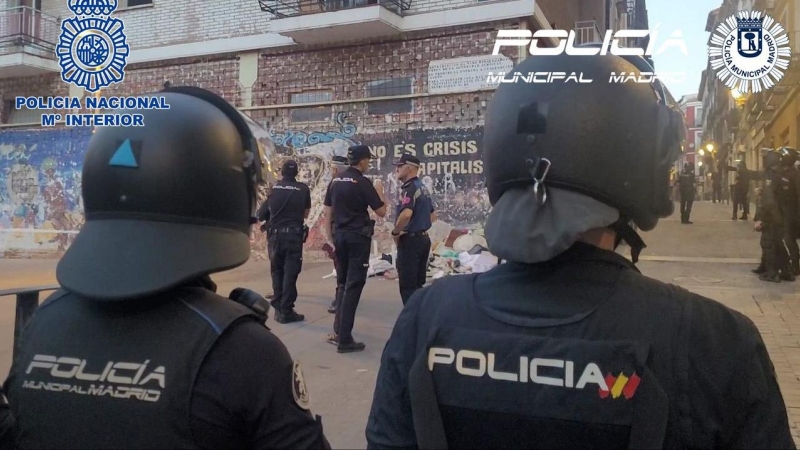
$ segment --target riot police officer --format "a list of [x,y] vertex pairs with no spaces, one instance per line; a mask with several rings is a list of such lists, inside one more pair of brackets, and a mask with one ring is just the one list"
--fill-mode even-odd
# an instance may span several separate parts
[[695,188],[695,177],[693,164],[686,162],[683,169],[679,177],[680,192],[681,204],[680,202],[681,224],[693,224],[689,219],[696,191]]
[[318,420],[310,413],[308,392],[301,369],[281,342],[265,325],[269,304],[256,293],[238,287],[228,298],[218,295],[209,275],[242,265],[250,256],[249,234],[256,203],[256,182],[269,176],[261,148],[238,111],[218,95],[198,88],[172,87],[155,95],[164,97],[170,109],[117,111],[143,114],[144,127],[99,126],[89,143],[81,176],[86,223],[57,266],[56,276],[62,288],[42,303],[23,332],[5,390],[19,426],[20,448],[268,448],[285,447],[330,448]]
[[404,305],[415,291],[423,287],[426,281],[427,269],[431,246],[431,240],[427,233],[432,225],[431,216],[434,212],[434,206],[431,198],[431,194],[418,177],[420,162],[418,158],[409,153],[404,153],[393,163],[396,168],[398,180],[402,182],[401,194],[396,209],[396,219],[395,226],[392,232],[397,248],[397,260],[396,264],[401,298]]
[[793,156],[787,153],[770,149],[762,149],[763,164],[766,171],[765,176],[765,183],[756,213],[754,229],[761,232],[760,244],[762,249],[762,267],[757,268],[754,272],[759,274],[759,279],[772,282],[789,281],[795,281],[795,277],[791,271],[790,258],[783,240],[792,233],[785,228],[793,224],[792,220],[794,203],[789,200],[792,196],[794,187],[793,182],[786,179],[791,175],[787,170],[795,171],[785,160]]
[[[610,83],[610,72],[640,73],[654,70],[642,57],[557,55],[524,59],[513,71],[581,73],[595,82],[583,84],[502,83],[495,92],[486,115],[483,161],[489,197],[493,206],[484,229],[491,252],[506,262],[485,273],[445,277],[418,291],[402,310],[383,353],[366,433],[368,447],[473,448],[504,448],[530,444],[542,448],[588,448],[767,447],[794,448],[785,407],[767,351],[755,325],[743,315],[712,300],[642,275],[634,265],[644,244],[633,226],[649,232],[675,208],[670,198],[669,171],[679,154],[685,131],[679,108],[662,84]],[[633,263],[613,250],[623,240],[631,247]]]
[[[331,176],[334,177],[339,173],[347,169],[348,165],[347,158],[342,156],[332,156],[331,165]],[[344,285],[339,283],[337,277],[337,285],[334,299],[329,307],[327,311],[332,314],[336,312],[336,308],[341,302],[341,297],[344,291]],[[338,260],[335,251],[332,252],[334,268],[338,274],[339,269]]]
[[275,318],[278,323],[289,323],[303,321],[305,316],[293,310],[298,295],[296,282],[302,268],[302,253],[308,230],[304,223],[310,212],[311,204],[310,191],[307,185],[296,180],[298,165],[295,160],[290,159],[284,162],[281,171],[283,178],[273,188],[268,200],[270,213],[267,231],[269,246],[270,266],[274,297],[271,303],[276,311]]
[[783,221],[783,240],[789,254],[791,273],[795,276],[800,275],[800,249],[797,243],[798,201],[800,200],[798,196],[797,175],[794,164],[798,159],[798,154],[795,149],[788,147],[782,147],[776,151],[780,157],[780,163],[776,170],[775,176],[777,200],[781,208]]
[[748,169],[745,160],[741,160],[736,167],[727,167],[727,171],[736,171],[737,175],[733,190],[733,203],[732,220],[737,220],[737,212],[741,208],[743,211],[742,216],[738,218],[740,220],[747,220],[749,213],[749,199],[748,199],[750,183],[757,176],[757,172]]
[[328,239],[333,242],[338,261],[337,283],[344,286],[340,305],[335,309],[334,334],[328,335],[327,341],[336,345],[339,353],[355,352],[364,350],[365,344],[354,340],[352,333],[357,307],[368,273],[372,239],[375,222],[369,218],[368,208],[372,209],[377,216],[384,217],[386,213],[386,203],[384,197],[382,183],[377,179],[374,186],[363,174],[368,170],[372,159],[377,159],[366,145],[356,145],[348,148],[348,168],[334,177],[328,187],[324,202]]

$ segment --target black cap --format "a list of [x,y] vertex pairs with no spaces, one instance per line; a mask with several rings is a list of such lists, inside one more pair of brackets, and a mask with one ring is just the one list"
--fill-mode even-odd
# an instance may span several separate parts
[[397,166],[408,165],[415,167],[420,167],[420,160],[416,157],[411,154],[406,152],[401,155],[400,158],[394,161],[393,165]]
[[289,159],[284,162],[281,170],[281,174],[285,176],[296,176],[299,171],[297,162],[293,159]]
[[364,145],[356,145],[348,148],[348,159],[350,163],[355,163],[359,162],[364,159],[377,159],[377,157],[373,155],[368,146]]
[[164,291],[192,278],[233,268],[244,263],[250,255],[250,207],[248,179],[242,170],[229,170],[243,165],[243,139],[236,126],[221,109],[203,99],[181,93],[162,92],[170,109],[126,110],[121,112],[143,114],[145,127],[110,126],[97,128],[89,142],[82,170],[82,195],[86,220],[75,240],[58,263],[56,274],[58,282],[68,291],[91,298],[113,300],[141,297]]

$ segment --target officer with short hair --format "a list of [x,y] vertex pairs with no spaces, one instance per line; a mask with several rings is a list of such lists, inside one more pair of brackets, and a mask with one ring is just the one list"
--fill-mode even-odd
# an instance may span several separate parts
[[295,180],[299,170],[296,160],[290,159],[284,162],[281,171],[283,178],[274,186],[268,199],[269,209],[269,217],[267,232],[271,274],[274,297],[271,303],[276,312],[275,317],[277,322],[285,324],[304,320],[304,315],[298,313],[293,309],[298,296],[297,287],[297,280],[302,268],[303,244],[306,239],[308,230],[304,223],[310,212],[311,204],[310,191],[307,184]]
[[392,232],[397,248],[397,268],[401,298],[404,306],[415,291],[423,287],[426,281],[427,269],[431,246],[431,241],[427,232],[433,224],[431,216],[434,212],[434,207],[429,190],[423,184],[418,177],[420,162],[418,158],[409,153],[404,153],[393,163],[396,168],[398,180],[403,183],[399,201],[396,210],[396,223]]
[[339,353],[355,352],[364,350],[365,344],[354,340],[352,333],[356,311],[368,273],[372,239],[375,222],[369,218],[368,208],[372,209],[380,218],[386,215],[386,206],[381,179],[377,179],[374,186],[363,174],[370,168],[371,159],[377,159],[366,145],[355,145],[348,148],[348,168],[334,177],[328,187],[324,202],[324,208],[328,239],[333,242],[338,261],[337,283],[344,286],[341,301],[335,312],[334,333],[328,335],[327,341],[336,345]]
[[[331,176],[335,177],[338,173],[342,172],[348,168],[348,162],[346,157],[337,155],[332,157],[331,164]],[[341,297],[344,291],[344,285],[339,283],[337,277],[337,284],[335,297],[328,309],[328,313],[335,313],[337,307],[341,302]],[[339,269],[338,260],[335,250],[333,252],[333,258],[334,268],[338,274]]]
[[195,87],[172,87],[151,96],[164,97],[170,109],[116,111],[143,114],[144,127],[99,126],[90,140],[82,171],[82,192],[86,223],[57,266],[56,276],[62,288],[43,302],[22,333],[5,389],[19,428],[19,448],[330,448],[319,422],[309,410],[308,388],[299,365],[293,361],[284,344],[265,326],[270,303],[251,290],[236,288],[227,299],[219,295],[209,275],[243,265],[250,256],[249,234],[256,203],[256,184],[269,177],[263,150],[239,112],[218,95]]
[[[645,84],[608,82],[610,72],[653,72],[644,57],[605,55],[587,56],[553,55],[525,59],[513,70],[524,73],[541,72],[583,73],[593,84],[502,83],[493,94],[486,116],[483,159],[489,197],[493,206],[484,229],[491,253],[506,261],[487,272],[443,278],[416,292],[401,312],[383,353],[366,432],[368,448],[507,448],[533,445],[539,448],[794,448],[785,406],[769,355],[756,326],[746,316],[715,301],[642,275],[634,265],[644,244],[633,226],[648,232],[673,212],[668,172],[679,155],[685,130],[679,106],[659,81]],[[631,247],[632,262],[614,251],[623,240]]]

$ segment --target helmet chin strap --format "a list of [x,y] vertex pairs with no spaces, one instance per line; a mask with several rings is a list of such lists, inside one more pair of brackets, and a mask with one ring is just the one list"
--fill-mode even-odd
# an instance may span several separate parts
[[647,246],[637,232],[632,228],[628,219],[620,216],[619,220],[608,227],[610,229],[616,232],[617,235],[615,245],[615,250],[623,240],[631,247],[631,259],[634,264],[638,263],[640,252]]

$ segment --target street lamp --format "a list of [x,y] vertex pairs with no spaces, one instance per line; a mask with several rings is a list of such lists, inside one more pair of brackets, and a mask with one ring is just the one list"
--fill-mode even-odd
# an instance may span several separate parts
[[742,97],[742,93],[737,89],[733,89],[731,92],[732,97],[736,100],[737,100]]
[[[712,143],[708,143],[710,144],[707,144],[706,148],[709,152],[713,152],[714,148],[714,145]],[[702,153],[701,154],[702,156]]]
[[704,150],[702,149],[700,149],[698,153],[699,153],[700,156],[704,156]]

